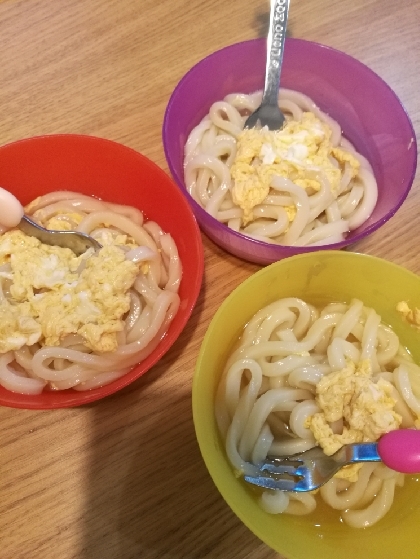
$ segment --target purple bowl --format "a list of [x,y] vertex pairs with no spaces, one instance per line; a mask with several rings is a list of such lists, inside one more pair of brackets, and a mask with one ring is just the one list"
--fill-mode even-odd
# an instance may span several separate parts
[[[389,220],[405,200],[414,179],[417,161],[417,144],[412,124],[399,99],[387,84],[375,73],[360,62],[341,52],[326,46],[304,40],[286,39],[281,81],[283,87],[300,91],[311,97],[318,105],[341,125],[344,136],[353,143],[356,149],[371,162],[378,185],[378,200],[372,215],[363,225],[349,233],[344,241],[315,249],[338,249],[361,240]],[[208,214],[187,192],[184,184],[183,163],[184,146],[190,132],[208,112],[212,103],[223,99],[227,94],[237,92],[250,93],[263,88],[266,56],[266,39],[256,39],[232,45],[215,52],[199,62],[181,79],[170,98],[165,114],[163,126],[163,144],[168,165],[176,182],[186,196],[201,227],[208,237],[227,251],[245,260],[265,265],[286,257],[315,250],[311,248],[281,246],[254,240],[232,230]]]

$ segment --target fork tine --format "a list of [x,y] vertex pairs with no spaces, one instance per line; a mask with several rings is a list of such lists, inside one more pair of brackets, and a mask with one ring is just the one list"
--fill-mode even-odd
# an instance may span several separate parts
[[259,118],[259,117],[255,112],[249,116],[246,121],[244,125],[244,129],[253,128],[257,126]]
[[294,455],[282,457],[267,457],[259,469],[264,470],[274,473],[284,473],[295,474],[297,469],[304,464],[301,454]]
[[244,476],[244,480],[254,485],[267,489],[284,491],[295,492],[307,492],[315,490],[322,485],[322,483],[316,482],[310,478],[302,477],[298,477],[294,480],[285,478],[276,478],[262,475],[260,476]]
[[279,464],[271,463],[266,463],[259,469],[262,471],[267,471],[271,473],[278,474],[285,474],[296,475],[297,470],[297,466],[288,465],[283,463]]
[[287,491],[294,491],[297,483],[293,480],[283,479],[278,479],[276,480],[272,478],[260,476],[256,477],[250,476],[244,476],[245,481],[263,488],[276,490]]

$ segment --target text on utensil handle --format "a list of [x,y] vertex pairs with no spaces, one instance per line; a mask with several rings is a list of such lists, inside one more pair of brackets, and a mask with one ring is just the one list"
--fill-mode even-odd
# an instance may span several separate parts
[[284,37],[285,31],[285,27],[283,24],[285,17],[286,4],[287,0],[277,0],[274,13],[273,22],[272,27],[273,39],[271,49],[271,56],[277,58],[281,58],[282,52],[282,48]]

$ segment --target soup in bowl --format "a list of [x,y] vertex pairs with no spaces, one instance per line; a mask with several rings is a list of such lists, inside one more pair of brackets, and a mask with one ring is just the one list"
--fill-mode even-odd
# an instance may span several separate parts
[[[379,258],[341,251],[319,251],[282,260],[257,272],[232,292],[217,311],[207,331],[200,351],[193,382],[193,414],[197,438],[204,461],[215,484],[227,503],[243,522],[268,545],[288,558],[304,559],[310,549],[311,559],[349,559],[367,554],[373,559],[414,557],[420,498],[417,475],[403,477],[379,464],[368,465],[369,470],[347,471],[315,494],[305,494],[299,503],[292,495],[267,492],[244,481],[244,476],[267,455],[289,455],[319,445],[329,456],[344,444],[380,439],[381,433],[400,428],[418,428],[416,409],[418,403],[419,327],[413,324],[407,309],[420,309],[420,279],[415,274]],[[414,408],[407,411],[405,399],[411,389],[416,393]],[[411,388],[404,387],[405,367],[414,371]],[[347,394],[347,412],[340,411],[340,395]],[[363,475],[367,483],[357,497],[353,488],[363,483]],[[354,383],[350,391],[345,391],[347,381]],[[267,358],[269,346],[275,351]],[[371,506],[379,496],[382,502]],[[363,419],[357,426],[354,418]],[[325,433],[316,432],[321,425]]]

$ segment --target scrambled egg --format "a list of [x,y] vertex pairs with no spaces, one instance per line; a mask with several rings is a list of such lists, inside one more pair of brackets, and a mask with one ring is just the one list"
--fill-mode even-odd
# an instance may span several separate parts
[[406,301],[402,301],[397,304],[396,310],[412,325],[419,329],[420,329],[420,309],[416,307],[413,309],[411,309]]
[[3,279],[3,288],[9,290],[11,296],[7,298],[0,296],[0,354],[39,342],[43,345],[57,346],[67,334],[79,334],[84,338],[86,346],[95,351],[103,352],[114,351],[117,347],[117,333],[123,329],[123,316],[130,308],[129,291],[139,272],[139,265],[127,260],[123,250],[111,243],[94,254],[90,251],[78,257],[69,249],[45,245],[35,238],[26,235],[19,231],[9,231],[0,237],[0,275]]
[[[60,216],[53,216],[44,222],[44,227],[50,230],[74,230],[78,224],[79,225],[83,218],[80,214],[74,213],[60,213]],[[110,225],[105,223],[105,228],[101,230],[100,234],[97,239],[102,246],[117,245],[129,248],[134,248],[138,246],[132,238],[126,234],[120,233],[110,229],[105,229]]]
[[[344,445],[359,442],[373,442],[377,440],[384,434],[392,430],[398,429],[403,418],[393,410],[397,401],[392,397],[392,384],[380,378],[376,383],[372,379],[372,372],[370,360],[364,360],[357,365],[349,360],[345,368],[340,371],[333,372],[321,379],[316,388],[316,401],[321,411],[308,418],[306,425],[312,432],[317,441],[327,455],[332,455]],[[335,476],[357,481],[357,473],[362,465],[356,464],[345,467]],[[335,434],[331,428],[330,423],[343,419],[343,429],[341,434]]]
[[43,226],[50,230],[57,230],[64,231],[75,230],[76,226],[79,225],[83,218],[82,214],[74,213],[64,213],[57,216],[53,216],[48,219]]
[[[330,157],[335,158],[340,164],[349,163],[354,177],[358,172],[360,164],[351,154],[331,144],[331,129],[310,112],[304,112],[301,121],[289,120],[281,131],[269,131],[267,127],[260,129],[244,129],[237,139],[237,153],[231,169],[231,176],[233,180],[232,195],[233,200],[243,211],[243,221],[244,225],[253,220],[253,207],[262,203],[269,193],[272,177],[275,175],[288,178],[303,189],[308,189],[309,194],[320,190],[320,184],[316,174],[322,171],[330,182],[333,194],[338,190],[343,170],[332,163]],[[285,209],[291,222],[297,213],[295,206],[291,206]]]

